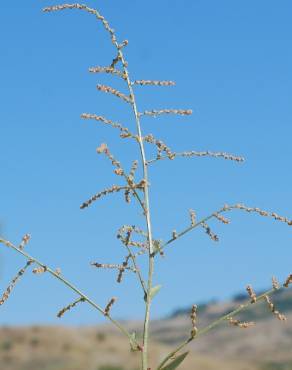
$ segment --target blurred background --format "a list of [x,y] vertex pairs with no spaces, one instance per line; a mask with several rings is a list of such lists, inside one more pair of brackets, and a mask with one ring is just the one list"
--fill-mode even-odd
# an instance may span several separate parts
[[[126,54],[132,79],[175,80],[176,87],[136,87],[139,110],[170,108],[194,109],[191,117],[143,118],[143,131],[163,139],[174,151],[195,150],[223,151],[244,156],[246,160],[243,164],[208,158],[179,159],[154,163],[150,170],[153,229],[156,239],[168,240],[173,229],[182,230],[189,225],[188,209],[193,208],[200,219],[227,204],[240,202],[292,218],[291,184],[292,130],[291,120],[292,4],[289,0],[252,2],[181,0],[106,2],[88,1],[88,5],[99,9],[115,28],[119,40],[129,39]],[[1,129],[0,163],[1,167],[0,216],[1,235],[18,244],[25,233],[33,235],[27,251],[53,268],[61,267],[63,273],[103,307],[113,295],[119,297],[112,314],[139,333],[144,306],[134,275],[126,275],[123,284],[116,284],[116,273],[92,269],[90,261],[120,263],[126,254],[116,237],[116,231],[124,224],[144,226],[142,215],[134,201],[128,206],[119,194],[107,197],[81,212],[79,205],[94,194],[118,181],[106,159],[96,155],[96,147],[105,141],[112,152],[128,169],[140,153],[134,143],[120,140],[117,132],[96,122],[80,120],[82,112],[101,114],[134,130],[134,125],[129,107],[115,97],[96,91],[96,83],[105,83],[125,92],[124,84],[115,77],[89,74],[88,67],[110,64],[115,55],[106,33],[93,17],[77,10],[43,15],[41,8],[52,4],[47,1],[15,1],[2,3],[0,18],[2,54],[0,63]],[[273,220],[236,211],[228,215],[232,224],[209,223],[221,242],[213,243],[202,229],[189,233],[168,249],[164,258],[157,260],[155,283],[163,286],[152,307],[153,362],[157,362],[170,347],[182,340],[189,330],[189,310],[193,303],[199,304],[199,323],[203,326],[245,299],[245,286],[251,283],[258,293],[270,287],[273,274],[282,282],[291,271],[291,227]],[[60,319],[56,318],[57,311],[77,297],[45,273],[39,277],[27,272],[0,312],[0,358],[2,370],[82,370],[137,370],[137,355],[128,353],[128,344],[89,307],[82,305]],[[194,343],[185,369],[235,369],[292,370],[292,325],[278,322],[263,305],[239,318],[256,320],[257,326],[247,331],[224,326]],[[0,287],[3,292],[17,271],[25,263],[21,257],[1,246],[0,253]],[[288,290],[275,297],[278,306],[288,317],[292,315],[292,296]],[[147,148],[148,157],[152,157],[152,148]]]

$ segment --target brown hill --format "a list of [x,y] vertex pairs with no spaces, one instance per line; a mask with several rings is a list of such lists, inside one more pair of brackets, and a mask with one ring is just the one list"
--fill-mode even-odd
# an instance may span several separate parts
[[[128,342],[108,326],[84,328],[41,327],[35,327],[18,328],[0,327],[0,370],[134,370],[138,369],[139,353],[129,353]],[[244,320],[253,320],[257,322],[256,326],[247,330],[230,327],[225,324],[196,340],[190,345],[191,353],[180,369],[185,370],[292,370],[292,291],[285,291],[278,294],[275,298],[278,308],[287,315],[288,322],[281,322],[272,316],[265,304],[261,304],[239,317]],[[157,363],[174,346],[182,341],[190,330],[189,315],[188,310],[180,310],[165,320],[153,321],[152,326],[152,336],[155,341],[151,349],[151,356],[153,363]],[[240,296],[234,301],[199,306],[199,325],[204,326],[240,303]],[[139,323],[128,323],[129,328],[138,332],[141,328]]]

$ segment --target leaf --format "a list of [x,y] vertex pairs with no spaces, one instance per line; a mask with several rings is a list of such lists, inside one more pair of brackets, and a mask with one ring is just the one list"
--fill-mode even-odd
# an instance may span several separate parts
[[184,360],[189,353],[190,352],[186,352],[177,357],[170,363],[166,366],[162,368],[156,370],[173,370],[177,368]]
[[162,285],[158,285],[153,287],[152,288],[150,292],[150,295],[151,299],[159,292],[162,287]]
[[136,333],[134,332],[130,334],[131,338],[130,339],[130,343],[131,351],[133,351],[134,352],[139,350],[136,342]]

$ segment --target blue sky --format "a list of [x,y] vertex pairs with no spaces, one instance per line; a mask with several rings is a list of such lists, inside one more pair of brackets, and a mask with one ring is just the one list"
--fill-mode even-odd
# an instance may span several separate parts
[[[88,1],[90,6],[97,6],[116,30],[120,40],[130,40],[126,52],[132,79],[173,79],[178,86],[166,88],[137,87],[138,104],[141,110],[156,108],[193,108],[193,117],[165,117],[143,120],[143,130],[164,139],[174,150],[218,150],[242,155],[247,159],[243,165],[216,159],[178,159],[172,162],[162,161],[151,167],[151,204],[155,237],[167,240],[173,229],[180,230],[189,224],[188,209],[193,208],[202,217],[228,203],[240,202],[274,211],[292,218],[292,182],[291,167],[292,107],[291,2],[213,0],[118,1]],[[122,285],[116,285],[114,273],[97,271],[88,266],[90,261],[120,262],[125,253],[115,237],[116,230],[123,224],[143,224],[137,205],[125,205],[120,194],[102,200],[85,211],[79,211],[79,205],[91,195],[118,181],[105,158],[96,156],[95,148],[104,141],[128,169],[131,159],[137,159],[140,153],[132,142],[120,141],[115,130],[79,118],[82,112],[101,114],[135,129],[127,106],[112,96],[104,95],[95,89],[96,83],[106,83],[123,90],[122,82],[107,76],[91,75],[86,71],[93,65],[109,65],[114,55],[108,37],[92,16],[78,11],[69,11],[56,14],[42,14],[41,7],[52,4],[45,1],[16,1],[3,3],[0,18],[2,49],[0,65],[1,125],[0,162],[1,166],[0,221],[3,235],[17,243],[26,232],[32,233],[32,241],[26,250],[52,267],[61,267],[64,275],[77,284],[102,306],[114,295],[120,298],[112,313],[121,318],[141,318],[143,313],[143,303],[134,277],[128,275]],[[155,281],[163,286],[153,305],[153,317],[161,317],[176,308],[211,299],[225,299],[244,289],[248,282],[258,289],[269,286],[271,276],[275,275],[282,279],[291,271],[292,247],[292,228],[261,217],[235,212],[231,215],[232,223],[226,226],[214,222],[210,224],[221,239],[215,246],[201,230],[194,231],[173,245],[164,258],[157,261]],[[55,316],[58,310],[76,297],[48,275],[35,277],[28,273],[18,285],[7,303],[1,307],[0,324],[60,323]],[[3,291],[18,268],[24,264],[23,259],[11,251],[0,248],[0,286]],[[89,307],[85,306],[63,317],[63,324],[97,324],[103,320]]]

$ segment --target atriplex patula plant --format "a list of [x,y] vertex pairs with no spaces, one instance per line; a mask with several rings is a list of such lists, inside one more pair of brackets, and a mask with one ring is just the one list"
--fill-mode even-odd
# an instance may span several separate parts
[[[271,300],[271,295],[280,289],[288,288],[292,283],[292,273],[283,284],[279,284],[276,278],[272,278],[272,286],[270,290],[261,295],[257,296],[252,287],[247,285],[248,301],[231,312],[211,323],[206,327],[197,330],[197,305],[192,306],[190,316],[190,330],[188,338],[164,358],[159,365],[150,364],[149,355],[149,327],[151,303],[154,297],[159,291],[162,286],[153,284],[153,276],[155,260],[160,257],[167,251],[167,247],[189,232],[197,228],[202,228],[214,242],[218,241],[218,237],[210,228],[207,222],[213,218],[225,224],[230,223],[224,214],[237,210],[272,218],[291,226],[292,221],[273,212],[269,212],[242,204],[226,205],[203,219],[198,219],[194,211],[190,210],[190,225],[180,232],[173,231],[171,237],[165,242],[153,238],[149,197],[149,185],[148,169],[154,162],[164,159],[173,160],[178,157],[197,157],[206,156],[239,162],[243,161],[242,157],[220,152],[207,151],[203,152],[189,151],[178,153],[170,149],[162,140],[158,139],[151,134],[143,134],[141,126],[142,116],[157,116],[165,114],[183,115],[191,115],[192,111],[188,109],[169,109],[140,111],[137,105],[135,94],[136,87],[150,85],[160,87],[174,86],[174,81],[133,80],[130,76],[128,63],[123,52],[128,44],[127,39],[121,42],[117,40],[116,34],[107,21],[98,11],[82,4],[64,4],[44,8],[44,12],[52,12],[70,9],[77,9],[87,12],[95,17],[103,26],[109,36],[116,52],[113,59],[108,66],[99,66],[88,69],[92,73],[107,73],[123,81],[128,92],[121,92],[112,87],[104,85],[97,85],[97,89],[103,92],[109,93],[121,99],[133,112],[133,127],[128,128],[103,116],[91,113],[85,113],[80,116],[84,119],[91,120],[113,127],[118,130],[123,140],[132,140],[137,143],[141,154],[140,163],[135,158],[132,162],[130,171],[126,172],[124,167],[113,155],[106,144],[101,144],[97,149],[97,153],[105,155],[109,160],[114,168],[114,172],[120,180],[121,185],[113,185],[108,188],[97,193],[82,204],[80,208],[85,209],[100,198],[112,193],[123,192],[127,203],[133,199],[137,201],[145,220],[145,227],[123,225],[119,230],[117,236],[126,251],[125,259],[119,264],[105,264],[93,261],[92,266],[97,268],[117,270],[117,282],[121,283],[123,276],[126,272],[135,274],[142,291],[145,303],[145,314],[142,338],[138,338],[112,317],[111,308],[116,300],[114,296],[104,308],[97,304],[65,278],[59,269],[55,270],[28,254],[24,249],[31,238],[28,234],[24,236],[20,244],[16,245],[1,237],[0,243],[24,256],[27,260],[26,264],[15,276],[0,300],[0,306],[6,301],[17,282],[30,266],[34,266],[33,274],[49,273],[77,294],[76,300],[58,312],[58,317],[62,317],[66,312],[82,302],[91,305],[104,316],[128,338],[131,350],[141,352],[141,370],[155,369],[159,370],[176,369],[188,354],[179,352],[191,342],[223,322],[228,322],[230,325],[245,328],[252,326],[254,322],[243,322],[234,317],[257,302],[265,301],[272,313],[280,320],[286,320],[285,316],[278,311]],[[156,153],[155,157],[147,158],[145,148],[146,144],[152,146]],[[140,267],[140,258],[148,258],[148,271],[143,271]],[[140,164],[142,177],[137,179],[137,170]]]

